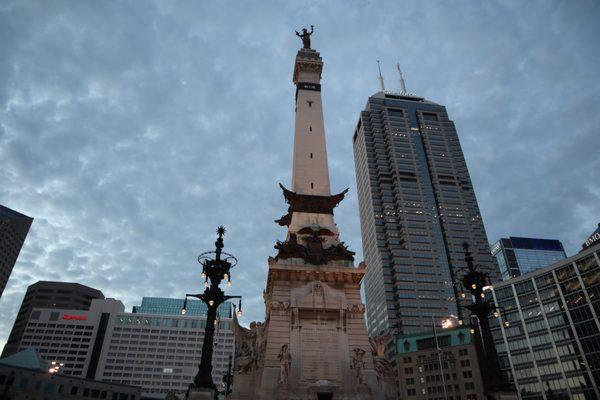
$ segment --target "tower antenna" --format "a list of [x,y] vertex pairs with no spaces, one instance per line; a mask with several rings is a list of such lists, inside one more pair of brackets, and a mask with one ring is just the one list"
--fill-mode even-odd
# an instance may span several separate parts
[[397,68],[399,73],[400,79],[401,90],[403,94],[405,94],[407,93],[406,89],[405,82],[402,71],[400,67],[399,63],[397,63]]
[[384,80],[381,71],[380,66],[380,62],[378,59],[377,61],[379,76],[378,78],[380,82],[382,92],[383,91],[385,91],[384,82]]

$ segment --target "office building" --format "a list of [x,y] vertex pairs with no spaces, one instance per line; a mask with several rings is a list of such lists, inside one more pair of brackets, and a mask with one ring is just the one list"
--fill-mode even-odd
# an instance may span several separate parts
[[33,218],[27,216],[0,205],[0,298],[5,288],[26,237],[32,224]]
[[[66,375],[141,387],[144,398],[164,399],[167,393],[174,392],[179,395],[185,392],[197,373],[200,358],[206,320],[206,314],[200,313],[181,315],[181,307],[177,315],[173,313],[177,299],[157,298],[145,298],[141,305],[154,308],[155,313],[141,313],[138,305],[136,313],[125,312],[123,304],[115,299],[93,299],[88,310],[52,308],[33,308],[25,328],[18,350],[35,349],[45,361],[63,363],[61,373]],[[215,335],[215,347],[213,355],[213,380],[218,385],[227,371],[229,360],[234,351],[231,303],[227,302],[219,315]],[[191,303],[188,299],[188,311]]]
[[438,329],[436,333],[431,330],[417,334],[401,335],[396,338],[396,349],[400,395],[401,399],[427,400],[432,399],[471,400],[484,399],[483,386],[475,345],[469,328]]
[[504,280],[524,274],[549,265],[566,258],[566,254],[561,242],[557,240],[516,237],[510,237],[501,239],[491,246],[491,250],[492,256],[496,259],[501,273]]
[[44,360],[65,364],[61,369],[62,374],[85,378],[94,379],[106,333],[106,328],[111,318],[115,318],[116,314],[124,311],[124,306],[120,301],[112,299],[93,299],[89,310],[51,308],[33,308],[28,321],[18,350],[35,349]]
[[420,97],[410,95],[379,92],[369,98],[366,107],[361,113],[353,138],[354,151],[364,256],[367,266],[364,284],[368,330],[370,337],[393,327],[403,334],[416,333],[431,327],[431,316],[440,318],[458,314],[455,283],[461,279],[461,268],[465,267],[463,243],[468,242],[472,249],[476,264],[496,281],[501,276],[489,250],[489,245],[473,188],[454,124],[449,118],[445,107]]
[[99,290],[76,283],[57,282],[45,281],[40,281],[29,286],[22,302],[8,339],[2,353],[2,357],[6,357],[17,352],[20,345],[25,328],[33,308],[56,308],[74,310],[88,310],[93,299],[104,299],[104,295]]
[[[181,315],[184,302],[183,299],[152,297],[143,297],[141,305],[133,307],[132,313],[169,315]],[[188,298],[186,306],[186,315],[191,316],[206,316],[208,309],[206,305],[203,301]],[[225,302],[218,307],[217,312],[217,317],[231,318],[231,303]]]
[[[589,246],[576,255],[548,266],[495,285],[490,294],[501,312],[500,317],[491,319],[492,329],[502,368],[507,372],[518,391],[522,400],[541,399],[547,400],[566,398],[578,400],[600,398],[600,320],[600,241]],[[508,327],[504,327],[504,321],[510,322]]]
[[[144,398],[164,399],[167,393],[173,392],[181,398],[196,375],[200,361],[206,319],[206,315],[181,315],[181,307],[177,316],[167,311],[165,314],[127,313],[117,313],[115,319],[110,319],[107,326],[106,337],[95,379],[109,382],[141,386]],[[218,386],[227,371],[229,357],[233,356],[234,344],[231,315],[231,310],[228,315],[222,315],[218,319],[215,333],[213,359],[213,382]],[[231,308],[232,303],[225,303]]]
[[[13,399],[44,400],[73,400],[88,399],[127,400],[141,400],[141,388],[125,385],[95,381],[90,379],[80,378],[62,374],[60,370],[53,368],[50,363],[41,358],[34,349],[28,349],[0,360],[0,398]],[[51,367],[54,372],[50,373]]]

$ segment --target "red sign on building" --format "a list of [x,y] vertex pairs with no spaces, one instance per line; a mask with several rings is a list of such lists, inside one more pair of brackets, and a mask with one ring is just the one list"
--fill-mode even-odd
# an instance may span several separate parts
[[87,320],[87,316],[79,315],[75,315],[63,314],[63,320],[80,320],[84,321]]

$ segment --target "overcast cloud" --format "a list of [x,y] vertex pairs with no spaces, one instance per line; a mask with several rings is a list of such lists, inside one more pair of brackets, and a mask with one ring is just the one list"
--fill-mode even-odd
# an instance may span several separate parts
[[27,286],[38,280],[72,281],[96,287],[107,296],[123,300],[128,310],[144,296],[177,296],[201,290],[197,254],[213,248],[215,227],[227,226],[226,249],[240,259],[230,293],[244,296],[245,322],[263,318],[262,291],[266,281],[267,257],[275,252],[272,245],[286,233],[272,221],[286,212],[278,182],[290,185],[294,107],[293,59],[301,43],[292,31],[314,23],[313,45],[324,57],[323,96],[332,190],[351,189],[335,214],[343,239],[362,257],[351,137],[360,111],[378,87],[375,60],[382,59],[387,89],[398,90],[395,62],[401,61],[409,91],[445,105],[457,127],[490,241],[506,235],[558,238],[572,255],[600,220],[600,67],[600,3],[595,1],[388,1],[359,2],[337,1],[272,2],[144,1],[4,1],[0,3],[0,203],[36,218],[0,303],[0,348],[6,339]]

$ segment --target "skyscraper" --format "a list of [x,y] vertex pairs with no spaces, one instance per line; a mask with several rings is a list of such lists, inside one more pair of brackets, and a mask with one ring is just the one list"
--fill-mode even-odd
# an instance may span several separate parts
[[60,308],[65,309],[88,310],[93,299],[104,299],[103,293],[96,289],[75,283],[43,281],[39,281],[28,287],[20,308],[5,346],[2,353],[3,358],[16,353],[22,340],[23,334],[33,308]]
[[561,242],[557,240],[516,237],[510,237],[501,239],[491,246],[491,250],[492,256],[496,258],[501,273],[504,280],[524,274],[549,265],[566,258],[566,254]]
[[488,242],[471,181],[454,124],[449,118],[445,107],[420,97],[379,91],[369,98],[366,107],[361,113],[353,138],[364,255],[367,267],[364,283],[368,332],[373,335],[389,328],[397,328],[400,333],[415,333],[432,326],[432,317],[458,316],[455,282],[459,280],[461,268],[465,266],[462,244],[466,241],[472,246],[475,262],[495,280],[499,278],[498,269],[490,255]]
[[0,205],[0,298],[6,286],[8,280],[32,223],[33,218],[27,216]]

